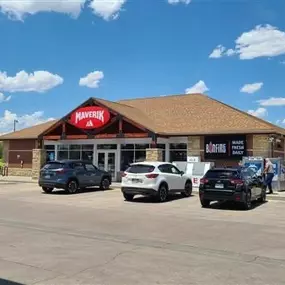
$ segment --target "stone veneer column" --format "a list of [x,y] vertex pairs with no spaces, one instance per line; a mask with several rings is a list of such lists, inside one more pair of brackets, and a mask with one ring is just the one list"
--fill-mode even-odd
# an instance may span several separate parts
[[163,151],[162,149],[154,148],[150,148],[146,149],[146,161],[162,161],[163,157]]
[[39,178],[39,174],[40,170],[46,161],[46,151],[43,149],[33,149],[32,166],[32,179],[37,179]]
[[201,137],[199,136],[189,136],[188,139],[187,152],[187,156],[199,156],[201,155],[200,151],[201,147]]
[[267,135],[253,135],[253,156],[271,157],[271,146],[269,140],[268,141],[269,136]]

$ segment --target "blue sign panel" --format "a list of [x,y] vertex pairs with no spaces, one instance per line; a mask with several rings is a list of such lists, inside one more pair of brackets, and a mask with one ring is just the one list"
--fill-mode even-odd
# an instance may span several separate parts
[[244,163],[244,167],[252,169],[256,174],[256,175],[260,176],[262,173],[263,168],[263,164],[262,161],[254,161],[248,162],[248,161]]

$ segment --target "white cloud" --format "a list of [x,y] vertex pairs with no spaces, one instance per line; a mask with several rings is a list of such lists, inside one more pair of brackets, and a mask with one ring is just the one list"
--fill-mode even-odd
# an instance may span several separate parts
[[246,84],[240,89],[240,92],[252,94],[256,92],[262,88],[263,84],[262,82],[256,82],[258,83]]
[[196,84],[191,87],[186,89],[185,92],[186,94],[203,93],[209,91],[209,89],[206,85],[204,81],[201,80],[196,83]]
[[7,96],[7,97],[2,93],[0,91],[0,103],[6,102],[10,101],[11,97],[12,96]]
[[52,118],[45,118],[44,116],[44,112],[40,111],[35,112],[30,114],[19,115],[8,110],[5,110],[3,115],[0,119],[0,133],[5,133],[13,131],[14,121],[15,120],[19,121],[16,125],[18,130],[29,127],[46,122],[51,120],[55,120]]
[[93,11],[94,14],[101,17],[105,20],[108,20],[117,19],[121,10],[122,10],[122,6],[126,3],[126,0],[91,0],[89,6]]
[[101,81],[104,77],[104,73],[101,71],[95,71],[90,73],[84,77],[80,78],[79,85],[81,86],[85,86],[91,88],[97,88],[99,87],[100,79]]
[[218,58],[222,57],[226,49],[224,46],[220,45],[218,45],[212,52],[209,56],[209,58]]
[[248,113],[252,115],[257,117],[262,118],[266,117],[268,114],[267,109],[263,108],[259,107],[261,108],[257,108],[256,110],[249,110]]
[[192,0],[168,0],[168,3],[171,4],[177,4],[182,3],[187,5],[190,4]]
[[52,0],[48,1],[44,0],[0,0],[0,6],[1,12],[8,15],[12,19],[19,20],[23,20],[26,15],[33,15],[40,12],[55,12],[68,14],[74,18],[78,17],[81,11],[86,0]]
[[53,74],[47,71],[36,71],[33,73],[28,74],[25,70],[19,72],[13,77],[9,77],[6,72],[0,72],[0,90],[8,92],[44,92],[57,86],[63,83],[63,78],[56,74]]
[[[272,57],[281,55],[285,53],[285,32],[277,28],[270,25],[258,25],[253,29],[247,32],[242,33],[236,40],[235,43],[236,45],[234,49],[222,50],[221,56],[231,56],[235,54],[239,55],[240,59],[245,60],[252,59],[260,57]],[[219,47],[223,47],[220,44],[216,49]]]
[[259,100],[258,103],[262,106],[285,106],[285,97],[271,97],[271,98],[263,100]]

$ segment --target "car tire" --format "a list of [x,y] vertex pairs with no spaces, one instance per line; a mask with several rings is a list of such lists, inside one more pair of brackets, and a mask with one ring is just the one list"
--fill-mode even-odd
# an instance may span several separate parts
[[190,197],[192,194],[192,183],[189,181],[188,180],[185,184],[185,187],[183,192],[181,192],[182,196],[185,197]]
[[252,207],[251,195],[251,191],[247,191],[246,194],[245,200],[243,206],[244,206],[244,210],[250,210]]
[[52,192],[54,188],[44,187],[42,187],[42,189],[45,193],[49,194],[52,193]]
[[65,189],[68,195],[69,194],[75,194],[78,190],[78,184],[76,180],[70,180],[67,184]]
[[104,177],[103,177],[100,184],[100,189],[103,190],[109,190],[110,188],[110,182],[108,178]]
[[134,197],[134,195],[132,194],[123,193],[123,195],[126,201],[132,201]]
[[159,188],[156,196],[156,200],[159,202],[161,202],[161,203],[166,201],[168,196],[168,188],[166,184],[161,184]]
[[258,202],[263,203],[267,202],[266,201],[266,192],[263,188],[261,196],[258,200]]
[[210,202],[212,201],[205,199],[201,199],[200,202],[201,202],[201,206],[204,208],[209,208],[210,206]]

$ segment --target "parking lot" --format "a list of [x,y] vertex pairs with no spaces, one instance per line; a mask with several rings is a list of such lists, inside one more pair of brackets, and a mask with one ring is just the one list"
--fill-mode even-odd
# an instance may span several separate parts
[[284,211],[285,201],[270,201],[265,204],[258,205],[250,211],[242,211],[222,205],[222,209],[216,205],[211,209],[201,209],[197,195],[183,199],[179,196],[174,197],[168,202],[160,204],[144,198],[139,198],[130,203],[124,201],[118,188],[104,192],[98,190],[66,196],[62,191],[51,194],[42,194],[40,189],[36,184],[26,183],[0,182],[0,277],[4,280],[14,281],[23,284],[138,284],[201,284],[205,285],[228,284],[284,284],[285,276],[285,216]]

